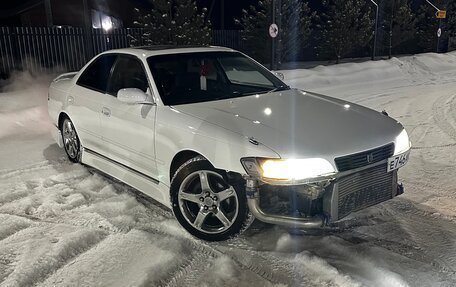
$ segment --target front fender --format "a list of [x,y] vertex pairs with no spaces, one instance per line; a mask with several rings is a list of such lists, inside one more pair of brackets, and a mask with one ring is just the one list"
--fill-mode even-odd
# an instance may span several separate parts
[[210,161],[215,168],[236,172],[242,174],[246,173],[240,161],[241,158],[254,156],[259,157],[279,158],[280,157],[277,153],[260,143],[258,145],[250,143],[248,138],[236,133],[188,115],[182,113],[174,109],[167,107],[160,107],[157,111],[157,118],[155,134],[157,165],[161,182],[167,185],[170,184],[169,172],[171,163],[174,157],[178,152],[186,150],[195,152],[200,154]]

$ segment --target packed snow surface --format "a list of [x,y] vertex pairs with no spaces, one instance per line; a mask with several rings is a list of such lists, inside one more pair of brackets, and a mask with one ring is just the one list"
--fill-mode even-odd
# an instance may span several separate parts
[[443,54],[426,54],[373,62],[353,63],[282,71],[291,86],[322,93],[387,112],[405,126],[413,143],[411,158],[407,166],[400,171],[400,179],[404,182],[405,194],[390,201],[351,215],[328,230],[301,235],[292,235],[284,228],[256,223],[241,237],[225,242],[206,243],[189,236],[179,225],[171,213],[129,187],[85,166],[70,163],[51,138],[46,102],[50,76],[35,77],[25,73],[16,75],[11,83],[4,83],[0,97],[0,286],[322,286],[456,286],[456,53]]

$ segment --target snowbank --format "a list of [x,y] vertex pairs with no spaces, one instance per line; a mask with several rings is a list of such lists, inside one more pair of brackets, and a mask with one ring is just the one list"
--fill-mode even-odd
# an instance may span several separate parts
[[393,81],[399,84],[410,81],[418,80],[424,76],[429,77],[430,74],[439,74],[447,72],[456,71],[456,52],[444,54],[438,54],[432,53],[394,58],[390,60],[368,61],[360,63],[347,63],[329,66],[320,66],[310,69],[283,70],[285,77],[285,81],[292,86],[311,91],[316,90],[318,91],[331,89],[342,86],[354,86],[362,84],[379,84]]

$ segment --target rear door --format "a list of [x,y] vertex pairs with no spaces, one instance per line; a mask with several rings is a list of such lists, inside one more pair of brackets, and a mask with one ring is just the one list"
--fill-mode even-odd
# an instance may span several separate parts
[[122,102],[117,99],[117,94],[120,89],[129,88],[137,88],[148,94],[151,99],[149,90],[150,88],[144,66],[136,56],[124,54],[119,55],[113,68],[111,77],[109,81],[107,93],[103,102],[103,109],[107,112],[101,116],[101,124],[103,132],[103,137],[106,146],[109,150],[109,157],[113,160],[154,179],[157,179],[157,168],[155,160],[155,150],[154,135],[156,106],[151,104],[129,104]]
[[77,130],[83,146],[88,149],[93,150],[99,153],[104,153],[104,148],[102,140],[101,125],[100,120],[101,118],[104,96],[107,90],[109,77],[117,56],[114,54],[101,55],[91,62],[87,68],[82,73],[78,79],[76,84],[71,90],[67,99],[67,111]]

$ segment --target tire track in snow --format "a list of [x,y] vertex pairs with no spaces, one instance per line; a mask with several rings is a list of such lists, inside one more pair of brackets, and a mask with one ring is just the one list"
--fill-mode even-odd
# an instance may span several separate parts
[[452,107],[452,103],[455,101],[456,95],[449,96],[445,95],[440,97],[435,101],[433,105],[432,110],[433,117],[438,127],[453,140],[456,140],[456,128],[449,122],[449,118],[451,118]]
[[10,215],[6,216],[5,215],[0,213],[0,220],[4,221],[4,225],[0,227],[0,243],[4,240],[25,229],[30,227],[33,223],[33,221],[31,221],[25,218],[16,216],[15,215],[11,216]]
[[[452,101],[450,107],[451,105],[450,114],[454,122],[456,122],[456,100],[452,99],[454,100]],[[456,75],[455,76],[456,78]]]
[[220,252],[228,256],[239,265],[245,267],[252,272],[260,276],[269,282],[275,284],[283,284],[290,285],[296,284],[296,282],[306,282],[305,278],[293,272],[294,267],[288,260],[284,260],[276,256],[265,254],[261,254],[256,251],[252,250],[235,249],[223,246],[219,246],[215,248]]
[[[171,277],[167,283],[164,279],[159,286],[192,286],[194,283],[202,280],[202,278],[195,276],[195,272],[197,272],[204,267],[208,267],[206,262],[207,258],[217,259],[223,256],[227,256],[244,271],[249,271],[265,282],[274,284],[283,283],[273,278],[273,275],[267,275],[264,271],[254,267],[253,265],[247,265],[240,262],[236,256],[230,255],[219,250],[217,246],[211,246],[211,244],[192,237],[187,238],[179,238],[185,241],[188,246],[194,251],[194,259],[192,258],[188,263],[178,268],[175,272],[176,278]],[[156,227],[154,228],[140,229],[140,230],[169,237],[171,234],[162,230],[162,229]]]
[[50,162],[46,160],[39,163],[29,165],[19,169],[14,169],[12,170],[8,169],[0,170],[0,179],[6,178],[25,173],[35,172],[38,171],[52,168],[53,166]]
[[12,193],[7,194],[2,196],[0,196],[0,207],[2,207],[4,205],[17,201],[27,197],[30,196],[30,192],[27,190],[22,190],[24,191],[19,191]]
[[[241,270],[250,272],[265,282],[273,284],[290,284],[295,281],[290,281],[291,277],[283,276],[278,276],[278,274],[288,274],[290,271],[283,267],[288,263],[279,259],[275,261],[282,263],[272,264],[265,257],[257,258],[261,262],[265,262],[262,264],[257,264],[243,260],[246,256],[244,250],[240,254],[229,250],[232,248],[226,248],[217,244],[209,243],[193,238],[180,238],[186,241],[191,248],[197,255],[196,257],[203,256],[200,258],[212,258],[214,259],[226,256],[236,264]],[[169,282],[162,282],[161,286],[189,286],[201,279],[193,274],[198,271],[205,262],[197,259],[191,261],[181,269],[176,270],[177,278],[175,279],[171,278]],[[141,229],[141,230],[170,237],[170,234],[160,229],[155,228],[153,229]],[[185,283],[182,285],[179,283]]]
[[[414,255],[418,257],[422,256],[424,260],[419,261],[429,264],[451,275],[456,275],[456,259],[454,256],[456,252],[455,240],[456,236],[454,223],[450,221],[440,218],[436,219],[429,211],[421,210],[412,204],[405,206],[397,204],[400,206],[399,213],[394,205],[390,210],[392,214],[396,217],[401,226],[408,234],[418,248]],[[407,256],[407,253],[400,255]]]
[[[38,284],[44,281],[55,272],[75,260],[80,256],[93,248],[108,237],[108,233],[97,230],[93,230],[84,234],[78,234],[78,230],[73,234],[76,238],[62,238],[64,242],[60,242],[57,238],[55,242],[51,241],[51,244],[58,244],[56,245],[50,245],[52,249],[45,252],[40,248],[46,248],[46,246],[37,247],[38,251],[32,255],[22,253],[30,247],[22,247],[18,250],[13,263],[15,267],[1,282],[5,286],[30,286]],[[56,225],[40,222],[18,232],[16,236],[31,236],[26,233],[50,231]],[[17,238],[13,241],[9,242],[2,241],[2,247],[0,247],[0,252],[2,252],[2,248],[13,248],[21,245]],[[32,265],[30,260],[35,261]]]
[[157,287],[169,287],[192,286],[196,286],[199,278],[198,274],[201,274],[208,266],[207,260],[211,259],[215,259],[212,253],[208,259],[207,254],[203,254],[196,252],[196,254],[186,262],[186,264],[179,266],[177,270],[169,275],[169,278],[160,280],[161,281]]
[[[355,244],[363,243],[383,248],[400,255],[433,267],[441,272],[445,273],[448,279],[453,279],[456,274],[456,259],[454,256],[456,250],[454,238],[456,238],[455,223],[441,218],[437,219],[431,215],[432,211],[421,210],[414,203],[404,200],[397,199],[381,206],[382,212],[376,218],[381,220],[374,223],[372,220],[365,220],[358,218],[353,220],[345,226],[344,231],[336,236]],[[370,228],[373,226],[379,230],[396,228],[395,238],[388,238],[388,232],[378,236],[371,234],[365,232],[364,228]]]
[[431,146],[412,146],[412,148],[410,149],[415,150],[429,149],[438,148],[448,148],[455,147],[456,145],[456,143],[452,143],[450,144],[439,145]]
[[56,272],[61,269],[66,267],[67,265],[71,265],[81,256],[97,246],[102,242],[107,239],[109,235],[107,235],[100,239],[101,240],[91,242],[90,244],[85,246],[82,250],[79,250],[79,252],[73,253],[69,256],[63,256],[62,260],[59,265],[54,266],[42,277],[40,277],[39,281],[35,281],[33,285],[36,285],[45,281]]

